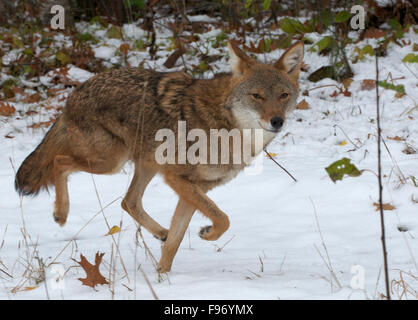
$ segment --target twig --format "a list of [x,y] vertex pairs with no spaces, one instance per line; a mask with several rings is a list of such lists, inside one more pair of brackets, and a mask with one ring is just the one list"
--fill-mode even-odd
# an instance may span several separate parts
[[381,227],[381,239],[383,252],[384,266],[385,279],[386,293],[386,299],[391,300],[390,292],[389,279],[386,244],[383,205],[382,193],[383,193],[382,179],[381,166],[381,132],[380,119],[379,96],[379,89],[378,82],[379,78],[378,59],[379,54],[380,53],[376,52],[375,60],[376,76],[376,86],[375,84],[376,92],[376,103],[377,125],[378,137],[377,141],[378,145],[378,176],[379,198],[380,217]]
[[[335,124],[334,127],[333,125],[334,129],[335,130],[336,126],[337,127],[338,127],[349,141],[356,149],[357,149],[361,148],[355,144],[345,132],[339,125]],[[335,131],[334,131],[334,136],[335,135]]]
[[[104,209],[102,205],[94,178],[93,174],[91,174],[91,176],[96,195],[98,200],[102,214],[109,231],[111,228],[111,227],[104,213]],[[130,279],[126,268],[121,254],[120,251],[118,243],[117,243],[113,234],[110,234],[110,235],[119,255],[120,261],[123,269],[125,273],[129,283],[130,283]],[[90,167],[90,162],[89,165]]]
[[139,269],[145,280],[152,294],[154,299],[156,300],[160,300],[159,299],[154,290],[148,278],[140,265],[139,265],[138,269]]
[[267,156],[275,163],[283,170],[296,182],[298,181],[283,167],[274,159],[266,149],[263,149]]

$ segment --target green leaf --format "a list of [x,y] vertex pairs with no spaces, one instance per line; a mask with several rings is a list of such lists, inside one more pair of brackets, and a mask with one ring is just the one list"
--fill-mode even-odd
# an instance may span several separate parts
[[122,39],[123,35],[122,33],[122,29],[118,26],[111,26],[107,32],[106,31],[106,36],[110,38],[118,39]]
[[317,18],[317,22],[321,23],[324,27],[326,30],[332,22],[334,17],[334,13],[328,10],[325,9],[321,11]]
[[335,19],[336,22],[339,23],[347,21],[349,18],[350,20],[351,14],[349,12],[344,10],[344,11],[339,12],[336,16]]
[[209,71],[209,68],[205,61],[202,61],[198,66],[199,70],[203,73],[207,71],[208,69]]
[[288,18],[285,18],[281,20],[280,24],[280,28],[285,32],[290,34],[299,33],[303,33],[310,32],[309,27],[306,26],[297,20]]
[[284,18],[280,23],[280,28],[285,32],[291,34],[295,33],[295,29],[292,23],[291,24],[291,19],[287,18]]
[[63,65],[65,65],[71,62],[71,58],[66,54],[62,52],[58,52],[56,55],[56,59]]
[[402,29],[402,27],[398,21],[394,19],[389,19],[389,22],[388,22],[390,26],[394,31],[398,31]]
[[412,53],[408,54],[401,60],[404,62],[414,63],[418,63],[418,55],[416,55]]
[[332,44],[332,37],[328,36],[327,36],[320,40],[314,45],[316,45],[318,49],[318,53],[319,53],[325,49],[331,46]]
[[145,0],[125,0],[125,6],[129,8],[133,7],[134,4],[137,8],[142,10],[145,6]]
[[264,0],[263,3],[263,8],[264,10],[268,10],[270,9],[272,0]]
[[23,48],[24,46],[24,44],[22,40],[16,37],[13,37],[12,40],[12,44],[13,48]]
[[216,42],[221,42],[227,39],[228,37],[226,33],[222,30],[221,32],[216,35]]
[[404,85],[396,85],[389,83],[385,81],[378,81],[378,85],[386,89],[394,90],[395,91],[402,94],[405,94],[405,90]]
[[75,36],[76,39],[80,41],[91,41],[96,43],[97,41],[93,35],[89,33],[85,32],[87,33],[77,33]]
[[343,158],[343,159],[337,161],[331,164],[329,167],[325,168],[330,178],[334,183],[338,180],[342,180],[344,175],[353,176],[351,177],[356,177],[361,175],[362,171],[358,170],[355,165],[351,164],[351,160],[347,158]]
[[31,56],[33,55],[33,50],[31,48],[27,48],[22,52],[24,55]]
[[31,66],[29,65],[25,65],[23,69],[23,71],[25,74],[29,74],[33,72],[33,70]]
[[269,52],[271,51],[271,47],[272,39],[270,38],[265,38],[261,45],[261,51],[264,52]]
[[375,53],[371,45],[367,45],[361,49],[361,52],[364,56],[364,54],[369,54],[367,55],[374,56],[375,54]]
[[244,5],[245,9],[249,9],[251,7],[253,0],[246,0]]
[[357,54],[358,52],[358,59],[362,61],[363,60],[365,59],[365,55],[367,54],[374,57],[375,53],[372,46],[371,45],[367,45],[360,49],[357,47],[356,46],[354,50]]
[[133,2],[138,8],[142,10],[143,8],[144,10],[145,4],[145,0],[133,0]]

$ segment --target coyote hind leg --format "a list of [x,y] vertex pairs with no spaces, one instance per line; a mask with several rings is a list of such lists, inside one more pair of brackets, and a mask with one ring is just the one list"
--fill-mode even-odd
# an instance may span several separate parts
[[126,211],[141,225],[158,239],[165,241],[167,237],[168,230],[164,228],[149,216],[143,208],[142,203],[142,198],[146,188],[149,183],[157,172],[138,163],[135,163],[135,172],[127,193],[122,202],[122,208]]
[[62,226],[66,223],[68,215],[69,209],[68,184],[68,175],[73,172],[83,171],[95,174],[103,174],[110,173],[115,169],[116,163],[111,161],[97,160],[93,162],[79,160],[67,155],[57,155],[54,159],[54,166],[53,171],[55,183],[56,198],[53,217],[58,224]]

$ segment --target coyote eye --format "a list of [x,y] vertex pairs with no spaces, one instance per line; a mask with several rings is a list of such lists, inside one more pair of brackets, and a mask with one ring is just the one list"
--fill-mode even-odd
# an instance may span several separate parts
[[258,99],[262,99],[262,98],[259,94],[255,93],[251,95],[254,97],[252,98]]
[[283,93],[280,95],[280,99],[285,99],[290,95],[287,93]]

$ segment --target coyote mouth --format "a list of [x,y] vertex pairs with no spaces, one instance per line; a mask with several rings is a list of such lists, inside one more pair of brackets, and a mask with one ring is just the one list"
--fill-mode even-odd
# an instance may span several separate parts
[[275,129],[277,130],[271,129],[264,128],[264,127],[260,121],[258,120],[259,125],[263,130],[277,134],[280,130],[281,129]]

